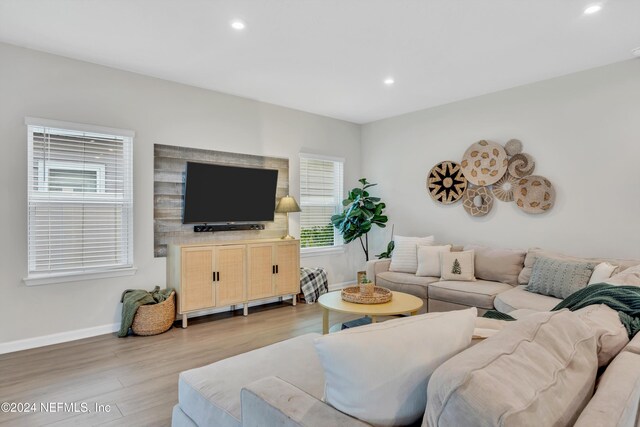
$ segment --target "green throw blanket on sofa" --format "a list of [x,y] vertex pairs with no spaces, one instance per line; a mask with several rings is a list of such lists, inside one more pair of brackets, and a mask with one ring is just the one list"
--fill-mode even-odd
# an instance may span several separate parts
[[156,286],[153,291],[149,292],[144,290],[125,290],[122,295],[121,299],[121,303],[123,303],[122,314],[122,320],[120,329],[118,335],[120,337],[126,337],[133,322],[134,317],[138,308],[142,305],[151,304],[156,304],[166,300],[170,296],[174,289],[169,288],[161,290],[159,286]]
[[[588,286],[570,295],[553,308],[551,311],[556,311],[566,308],[573,311],[595,304],[604,304],[617,311],[622,322],[631,338],[640,330],[640,287],[632,286],[616,286],[603,283]],[[502,320],[516,320],[507,314],[492,310],[484,314],[484,317]]]

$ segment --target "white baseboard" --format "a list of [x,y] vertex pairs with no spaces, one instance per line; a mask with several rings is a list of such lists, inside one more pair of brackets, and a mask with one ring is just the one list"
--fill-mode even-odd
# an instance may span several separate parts
[[0,354],[4,354],[24,350],[82,339],[100,335],[112,333],[118,331],[120,327],[120,323],[114,323],[105,325],[53,334],[1,343],[0,344]]
[[[58,333],[36,337],[0,343],[0,354],[4,354],[24,350],[72,341],[112,333],[118,331],[120,327],[120,322],[110,324]],[[208,310],[204,310],[196,313],[190,313],[188,317],[193,317],[229,311],[229,307]],[[354,283],[354,281],[330,284],[328,290],[333,291],[338,290]],[[278,301],[278,297],[251,302],[248,307],[253,307]],[[239,304],[236,308],[241,308],[243,304]],[[292,297],[284,297],[285,300]]]

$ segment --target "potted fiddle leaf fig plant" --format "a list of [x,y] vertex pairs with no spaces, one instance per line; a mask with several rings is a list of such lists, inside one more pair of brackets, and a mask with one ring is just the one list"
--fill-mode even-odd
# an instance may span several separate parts
[[368,189],[376,185],[368,182],[366,178],[359,179],[361,187],[352,189],[349,193],[346,199],[341,202],[344,207],[343,213],[331,216],[331,221],[333,225],[341,234],[346,244],[358,239],[363,250],[366,261],[369,261],[369,255],[368,234],[374,225],[382,228],[386,227],[388,218],[383,212],[386,206],[379,197],[374,197],[370,195]]
[[387,245],[386,249],[387,250],[383,252],[377,255],[376,255],[378,259],[386,259],[391,258],[392,253],[395,248],[395,243],[393,239],[394,233],[394,226],[392,226],[391,235],[391,239]]

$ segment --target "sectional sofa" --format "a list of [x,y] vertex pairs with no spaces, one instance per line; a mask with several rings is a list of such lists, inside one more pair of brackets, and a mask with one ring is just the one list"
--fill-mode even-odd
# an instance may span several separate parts
[[[446,311],[476,306],[481,311],[494,309],[515,314],[534,313],[514,323],[478,318],[476,328],[494,328],[495,335],[478,345],[472,345],[437,368],[429,384],[429,398],[422,426],[499,425],[490,418],[504,410],[500,405],[519,405],[509,399],[529,399],[531,405],[518,412],[522,419],[501,425],[546,425],[538,418],[540,405],[564,412],[556,425],[575,425],[579,427],[640,427],[640,333],[599,368],[595,355],[587,351],[588,357],[577,358],[575,349],[597,339],[600,350],[600,338],[577,339],[568,327],[584,332],[584,323],[569,311],[547,312],[560,300],[528,292],[524,289],[536,258],[540,256],[575,258],[539,249],[520,252],[475,247],[477,280],[472,282],[447,282],[434,278],[419,278],[414,275],[389,271],[389,260],[375,260],[367,265],[368,274],[380,285],[419,296],[425,300],[430,311]],[[174,407],[172,425],[176,427],[212,426],[231,427],[286,426],[364,426],[369,424],[341,412],[324,402],[324,370],[314,347],[318,334],[307,334],[182,373],[179,379],[179,403]],[[519,393],[511,388],[535,382],[536,377],[547,373],[546,365],[535,368],[534,363],[560,363],[561,371],[551,373],[555,386]],[[457,380],[471,378],[470,371],[477,377],[474,391],[470,384],[445,393]],[[564,373],[582,371],[582,383],[574,394],[569,376],[563,377]],[[608,259],[624,270],[640,262]],[[635,266],[633,279],[640,285],[640,268]],[[607,330],[594,333],[602,338],[613,335]],[[490,381],[492,392],[486,393],[483,381]],[[518,365],[527,367],[524,372],[509,371]],[[503,398],[491,399],[493,392],[502,392]],[[545,390],[549,392],[545,400],[541,397]],[[516,357],[511,363],[502,359]],[[441,417],[434,421],[433,413]],[[547,352],[545,345],[553,346]],[[552,410],[543,409],[545,415]]]
[[389,271],[391,259],[370,260],[366,265],[367,276],[379,286],[414,295],[423,299],[428,312],[446,311],[473,307],[477,307],[480,315],[489,310],[497,310],[506,314],[519,309],[526,309],[538,311],[549,311],[562,300],[553,297],[529,292],[525,290],[530,278],[533,265],[538,257],[554,258],[570,261],[608,262],[619,267],[617,272],[621,272],[632,266],[640,264],[640,260],[633,260],[602,258],[579,258],[539,248],[532,248],[527,251],[491,248],[474,245],[462,246],[453,246],[452,251],[473,250],[475,254],[475,281],[443,281],[438,277],[422,277],[409,273]]

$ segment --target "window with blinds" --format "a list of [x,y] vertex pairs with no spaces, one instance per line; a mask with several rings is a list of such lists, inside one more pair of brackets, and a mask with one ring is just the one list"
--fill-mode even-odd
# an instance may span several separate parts
[[133,132],[119,131],[114,134],[105,132],[114,130],[101,128],[97,131],[92,131],[93,127],[35,119],[27,119],[28,135],[28,260],[29,278],[48,276],[73,275],[114,270],[133,267],[133,237],[132,152]]
[[332,215],[339,213],[341,209],[343,182],[343,161],[339,159],[333,159],[300,154],[300,203],[301,207],[300,222],[301,248],[330,247],[343,244],[341,237],[330,221]]

